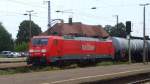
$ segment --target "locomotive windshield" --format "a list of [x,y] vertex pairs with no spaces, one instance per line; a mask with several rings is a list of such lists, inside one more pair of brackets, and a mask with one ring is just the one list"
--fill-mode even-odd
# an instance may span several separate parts
[[48,41],[48,38],[36,38],[32,39],[32,45],[47,45]]

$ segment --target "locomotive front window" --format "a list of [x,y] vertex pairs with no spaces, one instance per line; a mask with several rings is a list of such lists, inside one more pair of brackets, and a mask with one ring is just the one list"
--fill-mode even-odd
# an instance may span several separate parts
[[36,38],[32,39],[32,44],[35,45],[47,45],[48,41],[48,39],[46,38]]

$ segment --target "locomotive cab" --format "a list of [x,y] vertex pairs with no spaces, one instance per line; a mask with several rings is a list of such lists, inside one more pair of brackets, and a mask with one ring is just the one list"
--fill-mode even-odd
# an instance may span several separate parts
[[27,60],[27,64],[33,64],[34,63],[39,64],[40,63],[45,64],[46,62],[46,55],[49,53],[47,53],[48,51],[47,47],[49,43],[49,38],[47,37],[33,37],[31,40],[29,47],[29,56]]
[[51,60],[50,61],[51,56],[57,56],[59,55],[58,52],[59,49],[57,48],[60,48],[60,43],[61,45],[60,40],[61,42],[61,37],[55,36],[36,36],[32,38],[30,42],[29,49],[29,56],[27,60],[27,64],[41,65],[42,64],[49,64]]

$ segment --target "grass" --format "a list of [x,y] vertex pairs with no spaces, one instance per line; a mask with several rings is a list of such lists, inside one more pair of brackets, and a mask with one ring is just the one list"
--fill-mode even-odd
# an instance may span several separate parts
[[110,61],[104,61],[106,62],[101,62],[93,65],[89,65],[87,64],[83,66],[78,66],[77,64],[73,64],[66,66],[61,67],[57,66],[32,66],[20,67],[12,68],[0,69],[0,75],[7,75],[21,73],[27,73],[36,72],[47,71],[62,70],[67,69],[78,68],[89,67],[93,66],[91,67],[100,66],[106,66],[115,65],[122,64],[126,64],[129,62],[120,62],[114,63]]
[[0,71],[0,75],[7,75],[21,73],[26,73],[35,72],[46,71],[59,70],[60,70],[60,69],[56,67],[44,66],[35,66],[37,67],[33,66],[34,67],[29,66],[31,67],[21,67],[13,68],[1,69]]
[[4,56],[0,55],[0,58],[6,58],[6,56]]
[[124,64],[128,64],[128,62],[115,62],[109,61],[105,61],[103,62],[98,63],[95,65],[100,66],[106,66],[115,65]]
[[0,56],[0,63],[7,63],[20,62],[25,62],[26,60],[26,58],[25,57],[17,58],[7,58],[5,57],[1,58]]

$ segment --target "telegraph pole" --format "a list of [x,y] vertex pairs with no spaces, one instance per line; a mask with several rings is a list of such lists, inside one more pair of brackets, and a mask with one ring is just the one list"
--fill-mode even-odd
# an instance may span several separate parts
[[[50,27],[51,29],[51,6],[50,2],[51,4],[50,0],[46,1],[43,2],[46,2],[48,5],[48,23],[47,26],[48,28],[47,31]],[[48,36],[50,33],[50,31],[48,31]]]
[[35,11],[31,10],[26,12],[28,12],[28,14],[23,14],[25,15],[29,15],[29,22],[30,20],[29,27],[29,38],[33,37],[32,36],[32,34],[31,29],[32,31],[31,27],[32,28],[31,24],[32,26],[31,20],[32,12],[33,12]]
[[50,2],[51,4],[50,0],[45,2],[49,3],[48,4],[48,28],[52,27],[51,26],[51,6]]
[[118,26],[119,20],[118,15],[116,15],[117,21],[117,28],[118,30]]
[[51,25],[51,10],[50,1],[48,1],[48,26],[50,29]]
[[114,15],[116,18],[116,26],[118,30],[119,17],[118,15]]
[[150,5],[149,3],[145,3],[147,4],[140,4],[140,6],[143,6],[143,63],[146,64],[146,44],[145,31],[145,24],[146,26],[145,21],[145,7],[149,5]]

